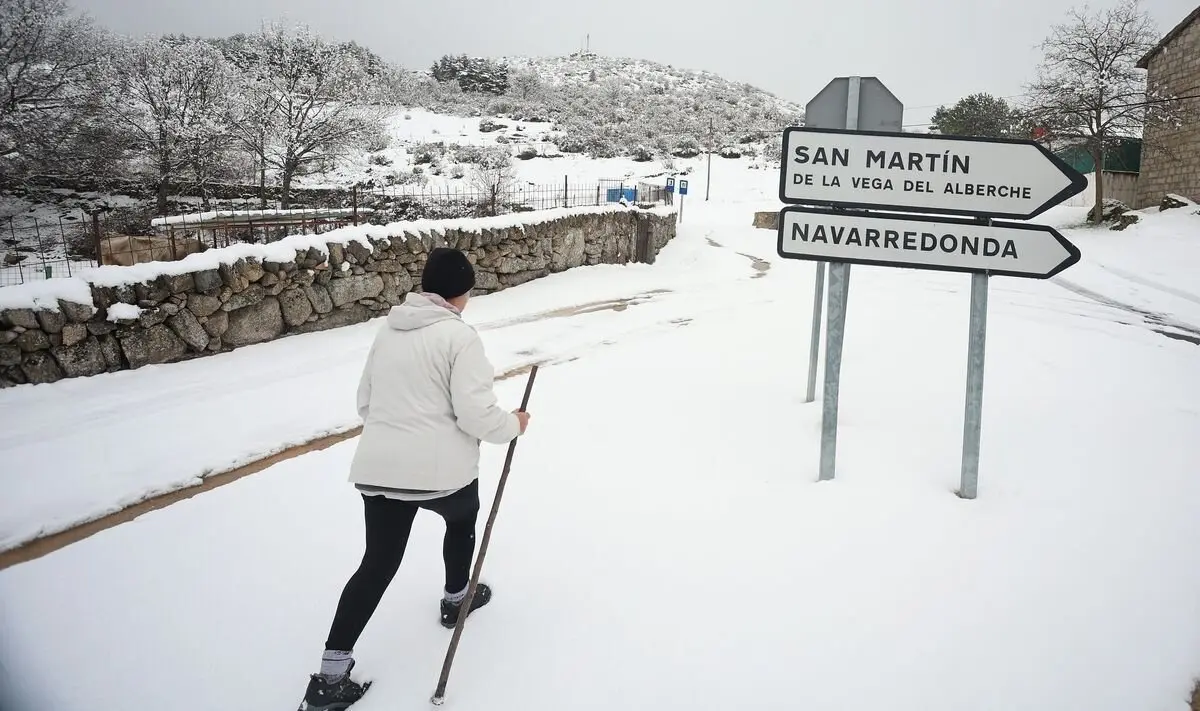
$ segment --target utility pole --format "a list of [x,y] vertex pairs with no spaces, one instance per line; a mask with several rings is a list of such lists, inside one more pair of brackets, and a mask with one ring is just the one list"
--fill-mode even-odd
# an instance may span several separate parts
[[714,123],[712,118],[710,116],[710,121],[708,143],[707,172],[706,183],[706,191],[705,200],[709,201],[710,188],[711,184],[711,161],[713,146]]

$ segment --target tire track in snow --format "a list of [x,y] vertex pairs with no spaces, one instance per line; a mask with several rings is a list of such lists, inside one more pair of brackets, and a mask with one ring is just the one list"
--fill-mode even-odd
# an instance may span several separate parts
[[1061,277],[1056,277],[1051,280],[1064,289],[1102,305],[1140,317],[1144,323],[1150,326],[1150,330],[1171,339],[1184,341],[1200,346],[1200,327],[1173,318],[1164,314],[1145,310],[1091,290]]

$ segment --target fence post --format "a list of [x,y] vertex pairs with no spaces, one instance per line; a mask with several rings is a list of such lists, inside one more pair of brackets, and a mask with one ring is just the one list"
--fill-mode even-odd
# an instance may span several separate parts
[[358,186],[354,185],[352,188],[352,219],[354,227],[358,225]]
[[568,176],[564,175],[564,203],[563,208],[570,208],[569,201]]
[[68,277],[72,276],[70,248],[68,244],[63,223],[61,213],[59,216],[60,237],[63,247],[63,253]]
[[99,211],[92,214],[92,226],[95,255],[95,260],[97,265],[102,265],[102,236]]

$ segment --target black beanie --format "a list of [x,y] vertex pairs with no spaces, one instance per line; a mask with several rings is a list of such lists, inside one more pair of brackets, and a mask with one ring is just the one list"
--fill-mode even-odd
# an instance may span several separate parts
[[471,291],[475,285],[475,276],[473,267],[465,254],[458,250],[439,246],[430,252],[422,274],[421,286],[424,291],[436,294],[446,299],[455,298]]

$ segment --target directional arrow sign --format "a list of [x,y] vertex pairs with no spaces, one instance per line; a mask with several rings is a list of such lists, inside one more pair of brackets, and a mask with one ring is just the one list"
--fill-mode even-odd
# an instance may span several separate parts
[[784,258],[973,273],[1042,279],[1051,277],[1080,261],[1080,250],[1051,227],[1019,223],[995,223],[989,226],[957,218],[846,213],[822,208],[788,207],[780,212],[777,253]]
[[1087,178],[1034,141],[825,129],[790,127],[785,130],[779,199],[785,203],[1025,219],[1033,217],[1087,188]]

